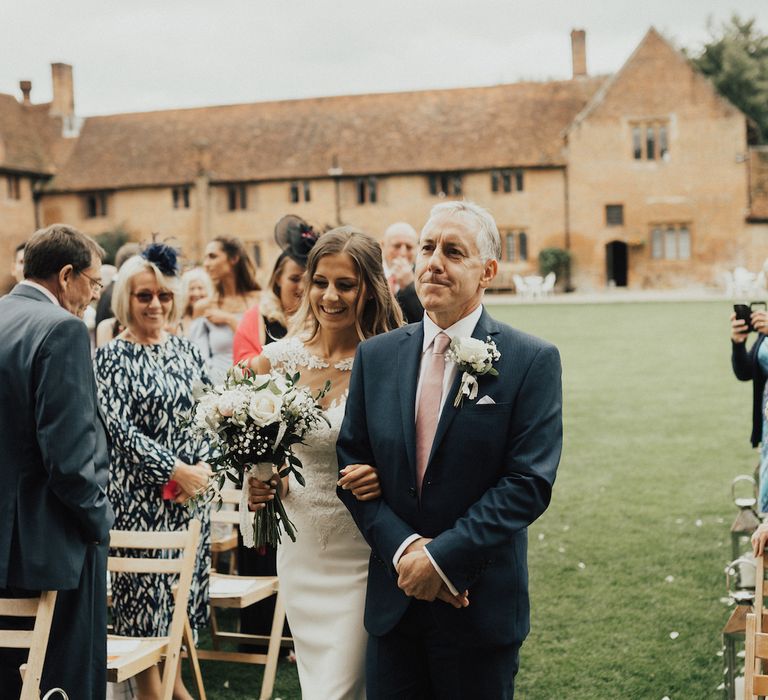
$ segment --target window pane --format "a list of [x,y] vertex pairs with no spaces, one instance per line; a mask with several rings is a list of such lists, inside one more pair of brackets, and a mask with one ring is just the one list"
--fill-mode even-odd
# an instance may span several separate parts
[[258,243],[253,245],[253,256],[254,262],[257,268],[260,268],[262,263],[261,252],[261,247]]
[[310,185],[309,181],[304,181],[303,185],[304,195],[304,201],[306,202],[310,202],[311,200]]
[[376,177],[369,177],[368,180],[368,186],[369,202],[373,204],[377,202],[377,181]]
[[240,208],[244,210],[247,209],[247,189],[244,185],[240,187]]
[[452,189],[451,194],[454,196],[460,196],[462,193],[462,180],[461,175],[456,174],[452,178]]
[[663,158],[667,155],[668,151],[668,144],[667,127],[662,124],[659,128],[659,153],[661,158]]
[[624,224],[623,209],[623,205],[606,205],[606,224],[609,226],[620,226]]
[[641,131],[640,127],[633,127],[632,131],[633,147],[633,153],[634,159],[642,159],[642,142]]
[[183,188],[183,200],[184,208],[189,208],[190,206],[190,192],[189,188]]
[[646,134],[646,141],[647,159],[652,160],[656,158],[655,151],[655,132],[654,127],[650,126],[651,127],[647,127]]
[[691,256],[690,237],[690,233],[687,227],[681,227],[678,232],[678,257],[682,260],[688,260]]
[[292,182],[290,185],[290,201],[293,203],[297,203],[299,200],[299,196],[298,183]]
[[357,178],[356,184],[357,188],[357,200],[358,204],[364,204],[366,201],[366,193],[365,180],[362,178]]
[[437,176],[433,174],[428,176],[429,191],[430,195],[436,196],[438,193],[438,187]]
[[518,234],[519,240],[519,259],[522,261],[527,261],[528,259],[527,234],[525,232],[521,232]]
[[236,210],[237,206],[237,190],[233,187],[228,187],[228,207],[230,211]]
[[668,227],[665,234],[665,239],[664,257],[669,260],[676,259],[677,257],[676,234],[674,227]]
[[499,171],[495,170],[491,172],[491,190],[495,193],[499,191],[499,183],[500,175]]
[[654,228],[652,232],[652,259],[663,259],[663,234],[661,228]]
[[524,175],[522,170],[520,170],[515,173],[516,187],[516,191],[523,191],[524,187]]
[[505,260],[512,263],[515,259],[515,242],[514,233],[508,232],[505,237]]
[[511,173],[506,170],[502,172],[503,184],[503,192],[507,193],[511,192]]
[[173,188],[172,191],[172,197],[173,207],[174,209],[179,208],[179,191],[177,188]]

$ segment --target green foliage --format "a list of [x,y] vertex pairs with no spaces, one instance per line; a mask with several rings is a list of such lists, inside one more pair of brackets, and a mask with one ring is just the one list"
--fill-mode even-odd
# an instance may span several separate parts
[[538,259],[540,275],[544,276],[553,270],[559,280],[565,279],[570,270],[571,259],[571,255],[570,251],[564,249],[553,247],[541,249]]
[[729,23],[724,23],[718,28],[709,27],[711,38],[698,53],[691,57],[693,64],[705,75],[711,79],[719,93],[740,109],[755,123],[757,140],[761,143],[768,143],[768,36],[757,29],[755,19],[744,20],[734,13]]
[[95,240],[104,248],[106,255],[103,263],[110,264],[114,265],[115,256],[119,248],[130,240],[130,236],[126,230],[119,224],[117,227],[113,229],[94,236]]

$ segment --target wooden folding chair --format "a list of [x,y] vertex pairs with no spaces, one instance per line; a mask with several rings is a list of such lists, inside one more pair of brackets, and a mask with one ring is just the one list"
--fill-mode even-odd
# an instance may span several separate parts
[[0,648],[29,649],[28,660],[20,670],[23,676],[22,692],[19,700],[39,700],[41,679],[57,594],[57,591],[44,591],[39,596],[31,598],[0,598],[0,616],[27,618],[35,618],[33,630],[0,629]]
[[[239,522],[239,515],[237,509],[239,503],[241,491],[236,489],[222,489],[221,493],[222,503],[229,505],[234,505],[235,509],[224,509],[218,510],[214,507],[211,511],[212,537],[211,543],[212,567],[218,571],[218,562],[220,554],[224,552],[230,552],[229,561],[229,574],[234,574],[237,560],[235,554],[237,550],[238,538],[236,527]],[[222,526],[226,533],[216,536],[216,525]]]
[[192,519],[187,531],[161,532],[110,531],[110,548],[153,550],[173,549],[181,551],[181,557],[172,559],[140,558],[117,556],[108,558],[108,568],[109,572],[179,574],[175,592],[174,610],[168,636],[162,637],[139,638],[114,635],[108,635],[108,656],[107,669],[108,681],[121,682],[130,678],[164,660],[161,696],[162,700],[171,700],[181,652],[182,640],[186,643],[192,663],[201,700],[205,700],[205,693],[187,614],[187,607],[201,529],[200,522]]
[[768,696],[768,675],[764,674],[763,662],[768,659],[768,634],[763,632],[764,622],[764,595],[765,585],[764,554],[756,558],[756,568],[754,612],[747,614],[746,620],[745,643],[746,652],[745,659],[745,699],[752,700],[756,697]]
[[[282,636],[285,619],[285,612],[279,592],[279,582],[277,576],[243,576],[220,574],[212,571],[210,583],[211,631],[213,650],[198,650],[199,659],[245,663],[260,664],[265,666],[260,695],[260,700],[271,698],[274,684],[281,644],[291,642],[291,638]],[[243,609],[275,595],[275,607],[270,636],[221,631],[218,623],[217,609]],[[222,642],[234,643],[267,644],[267,654],[228,651],[220,649]],[[241,491],[236,489],[224,489],[221,496],[225,502],[239,504],[241,497]],[[239,511],[219,511],[229,523],[239,523]]]

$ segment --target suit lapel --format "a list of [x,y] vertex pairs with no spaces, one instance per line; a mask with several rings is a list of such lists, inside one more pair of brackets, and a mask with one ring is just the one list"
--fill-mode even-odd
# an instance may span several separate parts
[[[428,464],[428,468],[437,448],[446,435],[454,419],[461,409],[454,407],[454,401],[460,386],[462,374],[461,370],[457,370],[456,375],[446,398],[436,431]],[[484,340],[498,333],[498,325],[490,316],[484,308],[481,316],[472,335],[473,338]]]
[[416,393],[420,367],[424,334],[423,329],[423,324],[419,323],[406,328],[406,333],[403,337],[398,348],[398,384],[404,441],[412,474],[415,476],[416,467],[415,456],[415,409]]

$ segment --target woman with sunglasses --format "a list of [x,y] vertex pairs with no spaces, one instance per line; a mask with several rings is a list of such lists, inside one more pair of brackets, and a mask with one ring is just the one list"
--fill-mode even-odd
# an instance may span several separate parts
[[[207,485],[211,472],[206,460],[207,447],[196,438],[181,416],[194,405],[192,387],[208,380],[201,351],[188,340],[165,330],[174,326],[182,309],[176,299],[179,285],[175,250],[156,242],[125,263],[117,276],[112,299],[113,312],[124,329],[113,341],[97,350],[95,363],[98,397],[110,437],[111,473],[108,494],[116,516],[115,529],[143,531],[183,530],[194,516],[203,525],[188,609],[191,625],[196,630],[207,623],[208,573],[210,566],[210,525],[208,508],[198,506],[190,507],[185,503]],[[140,637],[168,635],[173,609],[172,581],[167,575],[141,576],[113,573],[113,623],[117,634]],[[160,674],[156,665],[137,676],[138,699],[160,697]],[[173,694],[174,700],[192,700],[178,675]]]

